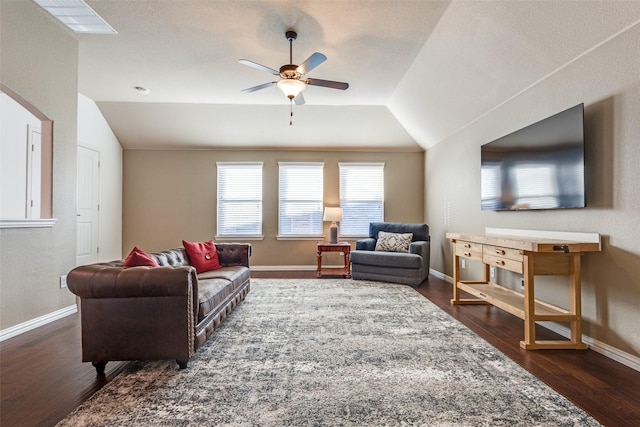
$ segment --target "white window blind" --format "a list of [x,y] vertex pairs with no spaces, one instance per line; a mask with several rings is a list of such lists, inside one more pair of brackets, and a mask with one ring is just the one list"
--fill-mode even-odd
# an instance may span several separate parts
[[323,228],[323,163],[299,163],[279,162],[279,236],[286,237],[317,237],[322,236]]
[[368,236],[369,230],[369,223],[384,221],[384,163],[339,163],[340,187],[340,205],[343,209],[343,220],[340,224],[340,236]]
[[499,165],[485,164],[483,162],[481,169],[481,204],[483,209],[496,208],[500,206],[501,182],[501,169]]
[[253,236],[258,237],[262,235],[262,171],[263,163],[229,163],[217,162],[217,236]]
[[558,205],[559,190],[557,185],[556,168],[554,164],[543,165],[522,163],[524,164],[517,164],[511,171],[515,176],[516,187],[515,189],[516,205],[524,206],[530,208],[552,208]]

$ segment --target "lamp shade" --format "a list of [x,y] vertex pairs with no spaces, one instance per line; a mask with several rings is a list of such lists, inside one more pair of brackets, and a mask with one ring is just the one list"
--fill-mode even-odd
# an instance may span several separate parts
[[342,208],[338,207],[325,207],[323,220],[326,221],[338,222],[342,221],[343,217],[343,212]]
[[283,79],[277,82],[277,87],[284,92],[285,95],[290,99],[294,99],[299,93],[303,91],[306,87],[305,83],[297,79],[287,78],[288,79]]

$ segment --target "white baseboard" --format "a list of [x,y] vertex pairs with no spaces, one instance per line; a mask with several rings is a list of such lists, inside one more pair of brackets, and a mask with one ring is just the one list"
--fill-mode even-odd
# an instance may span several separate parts
[[[582,336],[583,342],[587,344],[590,349],[633,369],[640,372],[640,358],[632,355],[614,347],[585,335]],[[551,322],[539,322],[540,325],[566,338],[570,338],[570,329],[562,325]]]
[[[625,352],[612,346],[585,335],[583,335],[582,339],[592,350],[620,363],[635,370],[640,372],[640,358]],[[540,325],[568,339],[571,337],[570,329],[557,323],[549,322],[539,322]],[[453,278],[431,268],[430,274],[440,279],[452,284],[453,282]]]
[[[274,266],[268,265],[270,266],[257,266],[251,265],[250,268],[251,271],[317,271],[317,265],[288,265]],[[323,268],[331,268],[335,267],[340,268],[344,268],[344,266],[323,266]]]
[[76,304],[72,305],[56,311],[22,323],[6,329],[0,330],[0,342],[44,325],[72,314],[77,313],[78,309]]

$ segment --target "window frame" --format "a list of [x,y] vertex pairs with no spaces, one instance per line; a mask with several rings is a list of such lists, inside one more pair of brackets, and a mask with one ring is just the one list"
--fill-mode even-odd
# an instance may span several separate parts
[[[241,238],[247,240],[262,240],[264,237],[263,233],[264,227],[264,223],[263,219],[264,213],[264,193],[263,189],[264,175],[264,162],[216,162],[216,231],[216,240],[234,239]],[[260,173],[260,184],[259,199],[227,199],[226,201],[221,199],[221,174],[225,169],[238,168],[242,167],[253,167],[259,169]],[[253,203],[257,202],[259,205],[259,215],[257,218],[260,224],[258,233],[243,233],[221,232],[221,223],[224,227],[224,221],[221,221],[221,209],[231,200],[241,203]],[[251,185],[257,185],[256,182]],[[247,186],[244,182],[242,185]]]
[[[360,238],[369,236],[369,222],[384,222],[385,210],[385,187],[384,172],[385,162],[338,162],[339,174],[339,188],[340,205],[343,209],[343,220],[340,224],[339,231],[339,237],[344,238]],[[379,203],[380,218],[370,218],[367,223],[366,230],[358,232],[343,231],[345,222],[349,223],[350,210],[347,205],[355,200],[348,197],[344,194],[348,191],[346,188],[349,184],[345,179],[343,172],[349,168],[353,169],[358,168],[371,168],[373,167],[377,168],[381,171],[380,186],[377,190],[380,192],[380,197],[375,199],[364,200],[357,200],[360,202]],[[349,224],[346,229],[349,230]]]
[[[323,238],[324,226],[323,221],[324,199],[324,162],[278,162],[278,229],[277,240],[315,240]],[[283,169],[298,167],[319,168],[320,172],[319,189],[315,189],[315,192],[320,195],[320,198],[298,199],[287,199],[287,202],[291,202],[295,203],[296,200],[303,203],[316,203],[319,210],[317,214],[317,227],[316,232],[302,233],[289,233],[283,232],[283,199]]]

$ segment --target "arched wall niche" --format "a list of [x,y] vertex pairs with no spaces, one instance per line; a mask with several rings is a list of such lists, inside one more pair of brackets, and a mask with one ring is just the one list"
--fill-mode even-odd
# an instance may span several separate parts
[[[32,214],[28,213],[25,204],[25,215],[0,216],[0,228],[18,228],[51,227],[57,222],[53,217],[52,207],[53,147],[53,121],[30,103],[0,81],[0,91],[33,116],[40,122],[40,129],[39,194],[39,211]],[[2,184],[3,189],[7,186],[21,185],[25,180],[18,175],[13,179],[5,177]],[[15,140],[0,140],[0,144],[16,144]],[[19,168],[27,175],[27,166],[26,161],[23,169],[21,164]],[[25,187],[25,192],[29,191]]]

